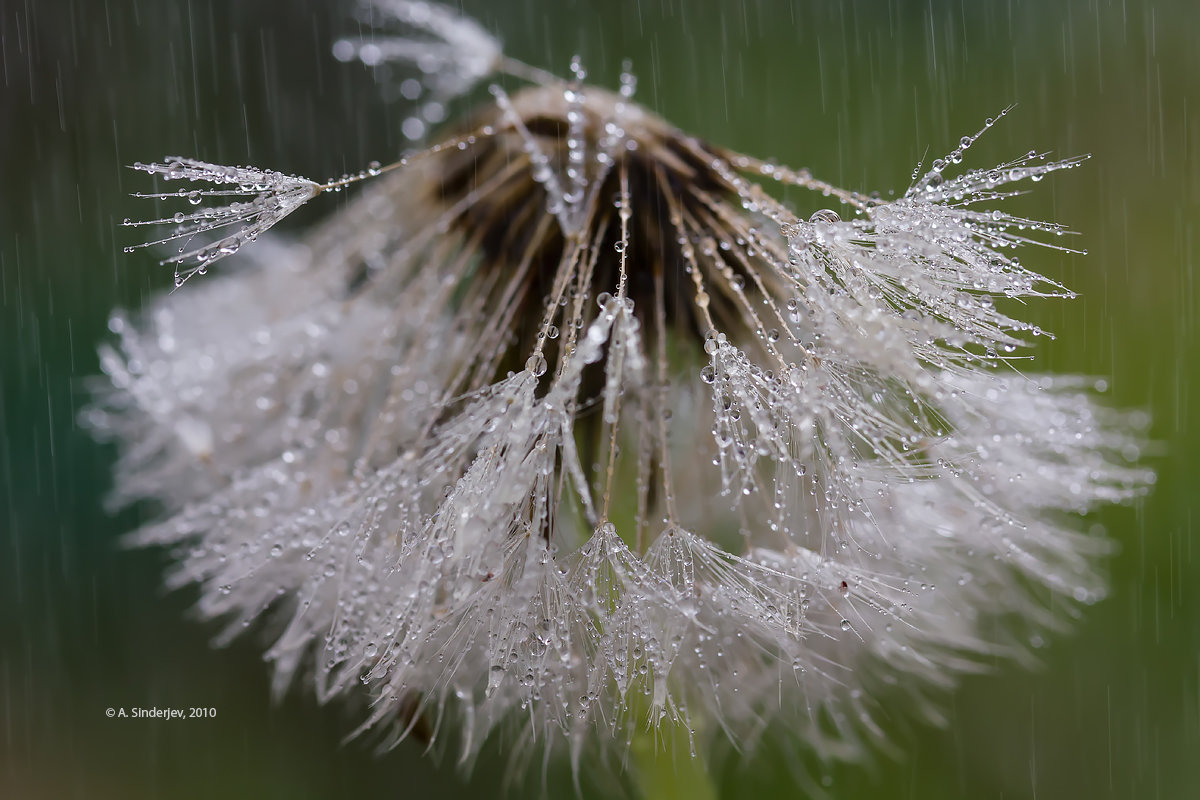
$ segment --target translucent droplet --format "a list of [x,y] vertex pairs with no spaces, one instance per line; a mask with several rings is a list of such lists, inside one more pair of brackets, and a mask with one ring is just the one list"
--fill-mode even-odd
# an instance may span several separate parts
[[426,127],[424,122],[419,117],[409,117],[402,122],[401,129],[404,136],[410,140],[416,140],[421,138],[425,133]]
[[533,354],[526,362],[525,369],[537,377],[544,375],[547,370],[548,366],[546,359],[540,354]]

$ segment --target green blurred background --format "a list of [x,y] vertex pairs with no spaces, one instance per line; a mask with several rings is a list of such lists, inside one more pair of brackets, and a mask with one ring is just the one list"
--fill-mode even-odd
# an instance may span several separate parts
[[[835,798],[1200,798],[1200,557],[1192,551],[1200,461],[1193,379],[1200,365],[1195,250],[1200,229],[1200,7],[1191,0],[941,2],[602,0],[472,0],[465,7],[504,39],[511,55],[560,72],[580,52],[597,82],[613,85],[622,58],[631,58],[640,77],[639,99],[687,130],[754,155],[777,158],[849,188],[901,192],[922,155],[927,163],[1011,102],[1019,107],[972,148],[967,166],[985,166],[1034,148],[1095,156],[1084,168],[1047,180],[1019,208],[1072,226],[1090,256],[1027,253],[1026,262],[1080,292],[1079,300],[1032,304],[1027,314],[1059,339],[1041,344],[1040,366],[1109,376],[1115,402],[1152,411],[1159,484],[1144,502],[1098,515],[1116,541],[1111,598],[1089,609],[1072,635],[1053,637],[1037,652],[1044,668],[1031,673],[1008,666],[969,680],[949,699],[946,728],[896,725],[897,755],[817,773]],[[117,223],[149,212],[126,194],[146,187],[124,165],[175,153],[327,177],[400,152],[403,108],[384,106],[369,71],[331,58],[330,42],[357,29],[346,5],[335,0],[0,0],[0,669],[0,798],[274,798],[499,796],[503,759],[492,747],[469,778],[407,746],[378,758],[362,742],[340,743],[359,717],[354,709],[320,707],[302,690],[272,706],[259,642],[210,649],[211,628],[187,618],[191,595],[160,590],[161,553],[122,551],[115,542],[150,509],[109,516],[101,509],[115,452],[92,442],[75,422],[113,306],[136,306],[172,281],[147,253],[122,254],[135,237]],[[747,760],[727,755],[711,765],[724,798],[803,797],[794,775],[799,758],[776,745]],[[168,722],[105,719],[106,706],[215,706],[217,719]],[[571,796],[558,771],[545,789],[536,778],[511,796]],[[297,215],[292,231],[346,200],[341,194]],[[602,796],[613,784],[585,779],[584,797]]]

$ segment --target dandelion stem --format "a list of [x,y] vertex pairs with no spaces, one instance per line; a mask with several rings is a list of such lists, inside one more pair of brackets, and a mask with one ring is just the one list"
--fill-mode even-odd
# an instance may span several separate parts
[[[617,297],[620,301],[625,301],[627,285],[627,254],[629,238],[628,222],[631,216],[627,166],[623,162],[619,170],[620,202],[619,214],[620,224],[619,253],[619,278]],[[603,517],[608,517],[615,473],[620,409],[620,394],[618,394],[613,405],[613,418],[611,426],[604,495]]]
[[864,211],[879,202],[856,192],[846,190],[815,178],[806,169],[796,170],[766,162],[756,158],[742,154],[730,154],[728,161],[733,167],[744,172],[757,173],[783,184],[801,187],[834,197],[846,204]]
[[409,156],[405,156],[394,162],[381,166],[371,166],[357,173],[344,176],[340,179],[319,185],[314,189],[314,194],[338,189],[345,186],[364,181],[407,166],[446,150],[458,147],[462,144],[473,144],[479,136],[485,134],[484,130],[480,129],[448,139]]
[[367,170],[356,175],[350,175],[338,180],[316,186],[316,192],[326,192],[335,190],[345,186],[360,182],[407,165],[408,160],[403,158],[397,161],[382,167]]
[[718,793],[700,752],[693,752],[689,742],[689,734],[682,721],[672,723],[664,720],[658,729],[640,730],[634,737],[630,751],[634,768],[631,772],[640,795],[647,800],[716,800]]
[[663,474],[663,488],[667,515],[671,524],[677,524],[677,517],[670,457],[670,445],[666,420],[661,410],[667,408],[668,374],[668,362],[666,348],[668,329],[666,319],[666,304],[664,284],[664,276],[661,270],[657,270],[654,275],[655,306],[657,331],[656,364],[656,390],[661,397],[660,410],[655,412],[660,450],[661,469]]
[[495,71],[543,85],[563,82],[561,78],[550,72],[527,64],[507,56],[501,56],[494,65]]

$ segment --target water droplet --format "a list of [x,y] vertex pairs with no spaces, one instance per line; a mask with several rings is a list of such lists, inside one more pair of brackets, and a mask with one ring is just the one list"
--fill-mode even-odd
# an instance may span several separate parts
[[548,367],[546,359],[540,354],[535,354],[530,356],[525,365],[525,369],[537,377],[544,375]]
[[410,140],[416,140],[421,138],[425,134],[426,124],[419,118],[414,116],[406,118],[403,122],[401,128],[403,135]]

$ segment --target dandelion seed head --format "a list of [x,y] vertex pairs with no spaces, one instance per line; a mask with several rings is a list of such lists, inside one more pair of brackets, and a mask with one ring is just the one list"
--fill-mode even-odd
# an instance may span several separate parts
[[[500,88],[444,142],[402,162],[321,227],[297,241],[262,240],[235,270],[155,302],[136,319],[117,317],[101,362],[111,384],[84,418],[95,431],[123,443],[116,500],[157,499],[164,516],[135,534],[136,542],[174,548],[173,585],[200,584],[202,616],[227,621],[226,639],[263,618],[278,693],[308,670],[320,698],[367,693],[371,708],[362,726],[391,743],[422,729],[456,729],[466,759],[503,720],[514,720],[530,742],[625,741],[649,724],[724,731],[750,744],[774,718],[821,755],[853,757],[882,734],[874,718],[889,691],[945,688],[981,659],[1021,655],[1026,645],[988,639],[1000,619],[1041,630],[1060,624],[1040,594],[1054,592],[1057,607],[1097,600],[1105,590],[1093,567],[1105,543],[1079,531],[1078,514],[1143,493],[1153,476],[1135,463],[1145,420],[1098,404],[1090,380],[1014,370],[1039,331],[1010,314],[1013,299],[1068,297],[1068,290],[1025,267],[1016,253],[1062,230],[994,208],[1019,185],[1078,164],[1032,152],[997,167],[952,174],[980,133],[965,137],[895,200],[885,201],[698,140],[635,103],[631,74],[615,93],[588,85],[577,61],[568,80],[541,80],[510,95]],[[306,181],[176,160],[180,176],[249,190],[261,234],[293,200],[326,188]],[[424,3],[393,3],[401,20],[461,50],[449,11]],[[809,189],[834,205],[802,219],[767,188],[772,183]]]

